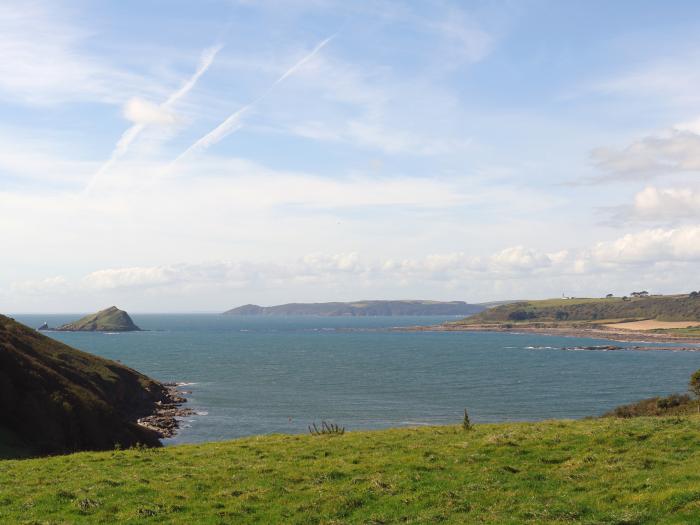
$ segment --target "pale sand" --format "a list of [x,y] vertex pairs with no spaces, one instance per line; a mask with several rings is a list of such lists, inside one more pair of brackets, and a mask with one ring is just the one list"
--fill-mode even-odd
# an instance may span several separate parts
[[637,321],[620,323],[608,324],[603,325],[603,326],[614,329],[631,330],[648,330],[663,329],[686,328],[692,327],[700,325],[700,321],[686,321],[668,322],[653,320],[643,320],[641,321]]

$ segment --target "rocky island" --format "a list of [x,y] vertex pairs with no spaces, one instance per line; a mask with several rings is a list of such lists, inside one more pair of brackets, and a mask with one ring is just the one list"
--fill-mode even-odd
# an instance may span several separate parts
[[483,306],[467,303],[463,301],[451,301],[447,302],[422,300],[368,300],[355,302],[293,303],[266,307],[250,304],[238,307],[224,312],[225,315],[253,316],[261,315],[274,316],[296,316],[305,315],[328,316],[408,316],[453,315],[457,316],[473,314],[484,310]]
[[92,331],[115,332],[140,331],[141,329],[136,325],[125,311],[118,309],[115,305],[96,313],[88,315],[74,322],[62,325],[55,329],[58,331]]
[[0,456],[9,450],[19,455],[51,454],[83,450],[105,450],[136,445],[159,446],[161,437],[170,437],[178,425],[175,416],[184,415],[179,407],[185,401],[171,385],[165,385],[119,363],[83,352],[41,334],[7,317],[0,315],[0,411],[3,416],[0,422]]

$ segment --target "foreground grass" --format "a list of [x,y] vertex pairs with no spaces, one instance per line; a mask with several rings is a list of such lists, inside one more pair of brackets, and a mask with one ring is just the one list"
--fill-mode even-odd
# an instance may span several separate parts
[[279,435],[161,449],[84,453],[41,459],[0,461],[0,523],[376,523],[591,523],[624,524],[700,522],[700,417],[613,419],[482,425],[468,432],[459,427],[433,427],[350,433],[337,437],[287,436]]

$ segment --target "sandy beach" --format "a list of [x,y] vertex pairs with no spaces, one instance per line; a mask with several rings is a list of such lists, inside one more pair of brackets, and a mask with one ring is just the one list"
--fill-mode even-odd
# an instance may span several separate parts
[[[490,324],[449,324],[430,326],[418,326],[407,329],[417,331],[431,331],[448,332],[452,331],[477,332],[531,333],[535,334],[568,337],[579,337],[610,340],[622,342],[683,344],[700,345],[700,336],[686,336],[678,334],[660,333],[651,331],[660,323],[674,326],[664,326],[658,328],[684,328],[690,326],[695,326],[699,323],[690,322],[672,323],[665,323],[657,321],[640,321],[631,323],[617,323],[606,325],[580,327],[572,326],[549,326]],[[668,348],[678,350],[677,346]],[[637,326],[629,327],[636,324]]]

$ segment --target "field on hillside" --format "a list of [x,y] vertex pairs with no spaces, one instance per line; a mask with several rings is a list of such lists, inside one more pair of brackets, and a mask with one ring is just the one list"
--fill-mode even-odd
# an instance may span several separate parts
[[457,426],[346,433],[342,436],[276,435],[227,442],[166,448],[76,454],[42,459],[0,461],[0,523],[211,523],[329,523],[447,523],[540,524],[587,523],[591,524],[700,523],[700,417],[676,417],[591,420],[479,425],[469,432]]
[[565,324],[634,321],[650,319],[670,322],[679,321],[700,322],[700,295],[674,295],[672,296],[656,296],[625,298],[616,297],[602,298],[552,299],[543,300],[523,301],[494,307],[456,323],[461,324],[514,323],[526,323],[543,322]]
[[604,326],[609,328],[627,330],[657,330],[684,329],[697,327],[698,323],[697,321],[668,321],[646,320],[640,321],[633,321],[621,323],[617,323],[605,324]]

